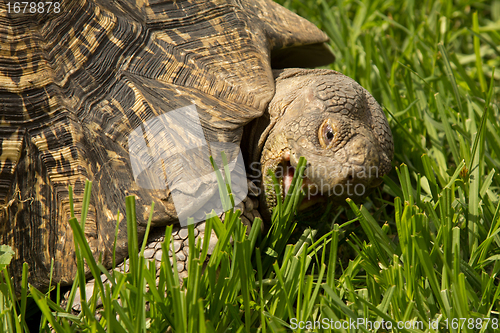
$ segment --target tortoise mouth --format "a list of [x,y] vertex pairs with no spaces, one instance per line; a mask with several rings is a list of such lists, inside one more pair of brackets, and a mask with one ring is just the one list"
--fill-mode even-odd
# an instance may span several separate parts
[[[300,205],[298,209],[300,211],[304,210],[318,203],[327,202],[327,196],[323,195],[318,187],[315,183],[305,176],[303,176],[302,190],[305,194],[305,197]],[[290,189],[293,177],[295,173],[296,169],[290,162],[290,156],[288,152],[284,156],[279,166],[284,170],[281,176],[280,182],[281,186],[281,190],[283,194],[283,197],[287,195]]]

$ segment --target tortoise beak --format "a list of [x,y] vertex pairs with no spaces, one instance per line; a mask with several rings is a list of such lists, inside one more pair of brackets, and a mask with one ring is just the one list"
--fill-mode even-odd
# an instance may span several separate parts
[[[305,177],[303,178],[302,189],[306,195],[298,209],[300,211],[310,207],[318,203],[322,202],[326,202],[327,197],[320,193],[319,187],[312,181],[309,178]],[[284,170],[282,178],[282,192],[285,196],[288,192],[296,169],[290,162],[290,153],[288,150],[283,156],[281,164]]]

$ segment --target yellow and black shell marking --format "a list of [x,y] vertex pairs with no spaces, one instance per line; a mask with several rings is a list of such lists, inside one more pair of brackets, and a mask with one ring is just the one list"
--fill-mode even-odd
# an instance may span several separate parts
[[[151,202],[156,201],[153,225],[173,224],[177,218],[169,190],[152,190],[139,187],[133,177],[129,158],[128,135],[145,122],[168,111],[195,104],[207,140],[240,144],[243,125],[261,116],[274,93],[272,61],[278,66],[294,65],[293,50],[300,50],[300,46],[319,47],[328,38],[312,24],[269,0],[177,0],[173,1],[147,0],[60,0],[59,12],[14,13],[5,1],[0,4],[0,243],[12,246],[16,252],[11,266],[13,276],[20,279],[23,261],[29,264],[29,282],[40,288],[48,286],[51,261],[55,260],[52,283],[71,284],[76,270],[72,231],[68,222],[70,215],[68,185],[74,188],[75,212],[80,212],[85,180],[93,181],[91,204],[84,232],[96,258],[100,255],[105,266],[110,267],[117,211],[125,214],[124,199],[126,195],[136,195],[139,236],[144,232]],[[123,259],[127,251],[126,223],[121,222],[117,242],[117,260]]]

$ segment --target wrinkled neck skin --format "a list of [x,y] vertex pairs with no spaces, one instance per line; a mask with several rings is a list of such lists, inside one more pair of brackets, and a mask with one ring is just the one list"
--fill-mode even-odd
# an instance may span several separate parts
[[255,120],[246,132],[248,155],[252,163],[249,167],[249,173],[257,179],[260,190],[261,212],[265,219],[270,219],[272,209],[276,204],[274,185],[268,171],[273,170],[280,182],[282,193],[286,193],[300,156],[304,156],[307,160],[303,189],[309,194],[301,207],[306,207],[330,197],[335,203],[344,204],[347,197],[358,199],[364,197],[372,188],[381,184],[381,177],[390,170],[393,151],[392,137],[384,114],[375,99],[363,88],[353,80],[337,72],[329,70],[286,69],[274,72],[276,87],[276,92],[263,117]]
[[276,93],[262,116],[252,121],[245,129],[245,133],[243,139],[243,146],[246,151],[247,161],[254,164],[254,166],[250,168],[249,173],[253,175],[260,173],[260,167],[256,168],[256,163],[261,163],[261,155],[270,133],[283,117],[290,103],[294,101],[302,92],[298,89],[294,89],[285,94],[287,90],[284,88],[289,88],[291,81],[284,82],[277,77],[286,70],[273,70],[273,74],[276,82]]

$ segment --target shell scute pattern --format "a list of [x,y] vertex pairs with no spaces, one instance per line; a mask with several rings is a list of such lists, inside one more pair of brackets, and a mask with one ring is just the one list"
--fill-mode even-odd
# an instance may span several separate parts
[[[68,185],[74,188],[75,213],[81,210],[85,179],[93,180],[91,204],[84,232],[96,257],[102,255],[103,265],[110,266],[117,211],[124,213],[125,195],[136,195],[137,202],[138,230],[140,236],[144,233],[150,202],[156,202],[153,220],[155,226],[176,223],[177,217],[169,189],[148,191],[138,185],[130,168],[128,135],[144,123],[169,111],[196,104],[207,141],[240,143],[244,125],[262,115],[274,92],[274,81],[270,63],[272,50],[299,45],[323,43],[328,38],[312,24],[270,1],[264,0],[246,1],[140,1],[68,0],[61,3],[61,12],[41,15],[7,13],[5,1],[0,6],[0,243],[11,245],[17,254],[11,265],[14,277],[21,278],[22,262],[27,261],[30,268],[29,281],[37,287],[48,286],[51,260],[55,258],[52,282],[70,283],[74,279],[75,263],[72,232],[68,222],[70,215]],[[117,260],[123,259],[127,253],[126,223],[120,223],[117,242]],[[159,135],[156,144],[172,145]],[[175,165],[166,165],[167,169],[175,170]],[[192,192],[204,190],[201,185]]]

